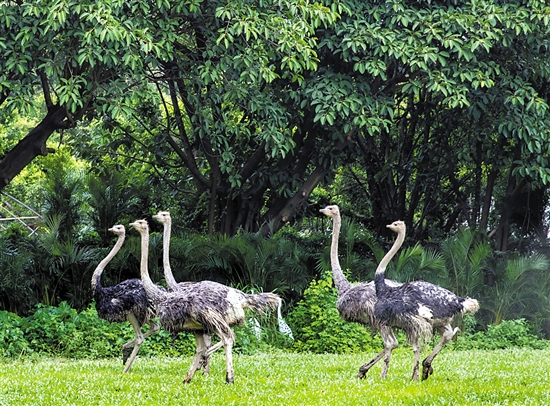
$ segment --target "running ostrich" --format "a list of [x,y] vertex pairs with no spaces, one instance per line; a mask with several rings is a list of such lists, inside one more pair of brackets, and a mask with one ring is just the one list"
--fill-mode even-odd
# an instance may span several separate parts
[[[106,257],[99,263],[92,276],[91,284],[97,311],[99,317],[110,322],[123,322],[128,320],[134,328],[135,338],[122,346],[123,361],[126,365],[123,372],[127,373],[130,369],[145,338],[157,332],[160,327],[150,319],[154,313],[140,279],[132,279],[126,280],[114,286],[106,287],[101,286],[101,278],[103,270],[118,252],[125,241],[125,229],[123,225],[116,225],[108,229],[118,236],[117,242]],[[143,335],[141,328],[145,324],[149,324],[150,330]]]
[[[148,254],[149,232],[148,223],[144,220],[138,220],[130,224],[141,234],[141,277],[145,290],[157,309],[157,315],[163,328],[174,336],[181,331],[194,333],[197,345],[196,353],[189,371],[184,379],[184,383],[190,382],[195,372],[214,351],[223,346],[225,350],[226,362],[226,383],[234,383],[232,359],[232,348],[234,341],[234,334],[231,327],[241,324],[245,319],[245,308],[262,313],[268,310],[274,311],[280,306],[281,300],[278,295],[271,293],[265,293],[250,295],[218,283],[210,281],[205,281],[189,284],[188,289],[169,292],[163,290],[151,281],[148,271]],[[203,338],[204,334],[215,334],[220,338],[220,342],[208,348],[205,344]]]
[[[169,257],[169,252],[171,232],[171,226],[172,222],[170,213],[167,211],[159,211],[153,218],[163,224],[163,266],[165,279],[167,283],[168,290],[172,291],[186,289],[191,285],[195,284],[197,282],[176,282],[171,269]],[[280,333],[287,336],[292,340],[294,340],[292,332],[290,328],[282,316],[281,306],[279,306],[277,310],[277,320]],[[253,325],[252,327],[257,338],[259,339],[261,329],[258,320],[254,318],[252,320]],[[206,333],[203,338],[207,347],[211,347],[211,339]],[[205,358],[204,373],[209,373],[209,368],[208,359]]]
[[469,297],[463,298],[456,295],[446,289],[424,281],[414,281],[395,286],[387,283],[385,279],[385,268],[403,243],[406,231],[406,227],[403,221],[396,221],[386,227],[397,233],[397,237],[392,247],[377,267],[374,280],[378,299],[375,305],[375,316],[382,325],[400,328],[404,331],[414,351],[413,380],[419,380],[419,366],[421,353],[423,345],[431,336],[434,330],[439,331],[442,337],[440,341],[423,361],[422,380],[427,379],[433,372],[432,363],[434,359],[441,350],[455,335],[459,331],[459,327],[453,329],[450,323],[455,315],[468,313],[473,315],[479,308],[478,301]]
[[[196,282],[176,282],[171,269],[169,258],[169,254],[171,231],[171,226],[172,222],[170,213],[167,211],[160,211],[152,217],[163,225],[163,267],[165,280],[169,291],[174,291],[187,289],[191,285]],[[204,344],[207,348],[211,348],[211,339],[208,334],[204,334],[202,338],[204,340]],[[209,374],[209,358],[204,358],[203,361],[204,373]]]
[[[338,242],[341,225],[341,218],[338,205],[330,205],[319,211],[332,218],[333,222],[332,240],[330,254],[333,279],[338,293],[338,297],[336,305],[340,315],[345,320],[351,322],[356,322],[365,326],[372,327],[379,331],[384,344],[384,350],[378,354],[370,361],[359,368],[358,378],[364,378],[369,369],[384,356],[384,362],[381,373],[381,378],[385,378],[388,371],[392,350],[398,346],[398,342],[390,326],[380,324],[374,315],[374,310],[376,299],[376,291],[373,281],[366,283],[350,284],[345,277],[341,268],[338,257]],[[388,281],[388,284],[398,285],[398,282]]]

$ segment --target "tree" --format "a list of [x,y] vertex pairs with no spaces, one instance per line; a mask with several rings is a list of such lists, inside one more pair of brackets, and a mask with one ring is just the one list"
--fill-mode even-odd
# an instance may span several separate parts
[[[36,157],[53,152],[46,142],[55,131],[63,132],[75,127],[80,121],[101,118],[117,126],[138,113],[132,108],[151,98],[166,107],[166,120],[161,126],[163,132],[157,133],[182,161],[195,180],[199,192],[209,191],[211,195],[210,230],[213,226],[215,201],[221,196],[219,229],[233,233],[239,225],[255,222],[257,218],[241,216],[235,225],[228,220],[238,209],[233,201],[236,193],[232,186],[254,181],[249,174],[256,169],[256,161],[269,152],[273,158],[285,157],[296,141],[286,137],[290,130],[279,131],[284,117],[268,96],[274,95],[268,83],[278,79],[294,82],[301,80],[303,70],[316,68],[314,28],[337,19],[337,4],[331,9],[316,3],[285,1],[253,5],[246,2],[163,1],[152,4],[140,1],[74,1],[52,0],[45,2],[5,2],[0,5],[4,22],[0,34],[7,39],[0,57],[3,70],[0,74],[0,106],[10,109],[46,108],[41,122],[4,155],[0,163],[0,190]],[[326,172],[326,163],[323,170],[313,171],[313,177],[302,168],[302,177],[313,178],[287,208],[285,202],[279,202],[272,218],[287,219]],[[239,153],[230,147],[234,142],[245,151],[258,151],[250,162],[237,174],[231,160]],[[236,105],[240,100],[239,88],[258,97],[252,110],[240,112]],[[238,120],[253,120],[248,128],[236,131]],[[276,117],[270,122],[259,125],[256,117]],[[202,147],[204,153],[195,159],[196,146]],[[239,134],[238,141],[230,138]]]
[[[513,227],[511,206],[523,190],[545,188],[550,178],[547,89],[550,72],[545,59],[550,11],[544,1],[416,1],[396,0],[389,2],[348,0],[340,2],[311,3],[290,1],[236,2],[163,1],[153,5],[137,1],[66,2],[52,0],[41,5],[6,3],[2,6],[8,26],[2,35],[9,39],[1,59],[7,68],[0,80],[3,105],[25,107],[40,86],[48,111],[42,123],[0,161],[0,177],[9,181],[29,159],[48,150],[44,143],[51,131],[73,126],[83,118],[102,123],[101,145],[124,158],[150,164],[177,195],[190,192],[201,206],[194,221],[231,236],[241,229],[269,234],[290,220],[317,185],[331,181],[336,168],[346,165],[370,202],[369,224],[380,234],[387,223],[401,217],[410,225],[410,235],[419,240],[445,234],[463,222],[495,233],[497,248],[505,249]],[[65,132],[68,137],[79,138],[87,135]]]
[[545,2],[529,1],[500,2],[496,1],[397,1],[388,2],[346,2],[349,12],[327,30],[320,31],[319,68],[306,85],[307,106],[313,106],[318,120],[342,129],[359,128],[354,134],[359,169],[352,167],[351,178],[371,201],[372,209],[369,220],[378,232],[383,232],[385,224],[398,218],[406,220],[415,239],[426,239],[444,235],[462,222],[489,231],[493,228],[498,249],[506,249],[510,233],[510,207],[526,185],[545,188],[549,180],[549,120],[547,99],[549,73],[546,58],[550,11]]

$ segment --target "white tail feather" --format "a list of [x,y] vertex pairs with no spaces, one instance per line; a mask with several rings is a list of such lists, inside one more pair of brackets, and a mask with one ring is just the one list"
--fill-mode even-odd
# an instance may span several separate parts
[[468,296],[463,303],[463,309],[462,313],[465,314],[472,314],[476,313],[479,309],[479,302],[475,299],[469,298]]

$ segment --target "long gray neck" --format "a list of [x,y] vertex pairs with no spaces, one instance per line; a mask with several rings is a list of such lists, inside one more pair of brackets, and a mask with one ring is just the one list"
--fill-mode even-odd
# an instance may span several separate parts
[[339,214],[333,216],[333,223],[332,240],[330,254],[331,261],[331,265],[333,276],[334,283],[340,295],[347,291],[351,285],[347,280],[341,268],[338,257],[338,244],[339,236],[341,225],[341,218]]
[[114,246],[109,253],[98,265],[94,271],[92,277],[91,283],[92,291],[95,292],[98,286],[101,286],[100,281],[103,270],[114,257],[118,252],[121,248],[125,240],[125,234],[119,234],[117,241]]
[[175,290],[177,287],[177,283],[175,279],[171,270],[169,258],[170,239],[171,233],[171,223],[169,222],[164,223],[163,242],[163,266],[165,279],[169,290]]
[[141,251],[140,272],[142,283],[145,290],[147,294],[154,304],[158,303],[159,299],[163,297],[165,292],[162,291],[159,286],[153,283],[150,277],[148,270],[148,256],[149,234],[149,230],[140,230],[141,238]]
[[388,251],[379,264],[376,270],[374,279],[377,292],[386,287],[385,280],[385,271],[387,266],[392,259],[403,244],[405,237],[405,231],[399,231],[396,239],[390,250]]

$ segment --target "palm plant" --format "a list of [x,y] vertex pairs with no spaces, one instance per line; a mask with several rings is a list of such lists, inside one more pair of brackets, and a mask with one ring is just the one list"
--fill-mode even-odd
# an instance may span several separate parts
[[120,174],[116,172],[112,172],[99,177],[90,175],[87,180],[89,193],[90,193],[88,203],[92,210],[93,214],[90,218],[90,223],[93,228],[99,235],[102,242],[110,241],[112,235],[107,230],[115,224],[121,223],[124,219],[128,219],[128,215],[133,212],[139,200],[134,187],[126,186]]
[[246,233],[240,233],[232,237],[220,234],[208,236],[196,235],[189,235],[183,238],[177,238],[172,241],[170,251],[173,271],[177,280],[213,279],[237,287],[246,291],[276,291],[283,296],[291,292],[302,292],[307,286],[310,280],[306,265],[307,261],[306,255],[301,249],[299,244],[283,236],[277,235],[270,238],[265,238],[258,234]]
[[447,272],[448,288],[456,294],[460,296],[468,296],[475,297],[479,296],[483,287],[483,278],[485,267],[485,261],[488,257],[491,251],[490,245],[484,242],[476,242],[474,233],[469,229],[461,229],[454,235],[447,237],[440,245],[442,254]]
[[43,195],[44,202],[42,210],[45,216],[64,216],[64,221],[59,223],[57,231],[62,239],[71,236],[80,222],[81,216],[80,217],[82,200],[83,175],[82,171],[75,169],[67,172],[63,167],[63,162],[52,166],[47,170],[50,175],[44,184]]
[[495,282],[493,286],[487,286],[484,290],[483,309],[491,315],[488,320],[488,324],[498,324],[504,320],[524,318],[539,323],[550,318],[550,310],[548,306],[550,295],[550,274],[548,270],[550,264],[547,258],[543,255],[536,254],[529,257],[519,256],[508,257],[493,255],[488,261],[488,269],[493,273]]
[[246,234],[241,237],[247,243],[240,246],[245,249],[239,252],[239,267],[241,268],[243,277],[240,284],[260,287],[267,291],[277,291],[280,295],[285,295],[292,291],[301,293],[308,285],[310,281],[306,266],[305,254],[300,248],[299,244],[277,234],[271,238],[265,238],[258,234]]
[[29,311],[38,301],[34,290],[35,282],[35,276],[34,272],[30,272],[31,268],[30,266],[31,253],[25,249],[25,238],[21,233],[17,238],[7,232],[0,237],[0,279],[0,309],[6,310],[18,314],[23,314]]
[[392,262],[388,267],[388,274],[394,279],[401,282],[406,282],[414,280],[425,280],[445,287],[448,283],[445,272],[445,264],[442,255],[434,250],[426,249],[417,243],[414,246],[401,249],[397,261]]
[[70,304],[76,308],[81,309],[86,307],[90,294],[89,282],[94,263],[97,258],[97,252],[94,248],[79,246],[71,235],[62,239],[61,231],[64,218],[60,215],[53,215],[44,217],[44,223],[36,235],[32,261],[37,273],[41,279],[38,283],[41,287],[41,304],[54,306],[64,300],[69,300]]

